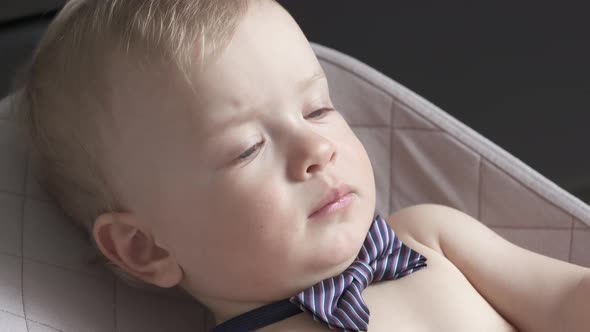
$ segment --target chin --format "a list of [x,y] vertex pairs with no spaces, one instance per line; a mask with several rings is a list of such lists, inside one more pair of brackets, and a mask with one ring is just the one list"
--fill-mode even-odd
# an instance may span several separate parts
[[333,277],[340,274],[348,268],[355,260],[365,239],[373,219],[374,213],[374,209],[370,209],[370,206],[361,206],[359,205],[346,216],[347,222],[337,224],[346,227],[330,230],[330,237],[322,239],[322,245],[318,246],[309,259],[314,262],[304,269],[305,273],[303,289],[309,287],[325,279]]
[[375,210],[368,207],[364,207],[359,206],[356,212],[350,215],[351,221],[349,224],[348,233],[345,240],[342,240],[339,245],[335,246],[332,249],[334,258],[338,258],[337,262],[339,266],[345,264],[344,268],[348,267],[354,260],[358,254],[366,237],[368,231],[372,223]]

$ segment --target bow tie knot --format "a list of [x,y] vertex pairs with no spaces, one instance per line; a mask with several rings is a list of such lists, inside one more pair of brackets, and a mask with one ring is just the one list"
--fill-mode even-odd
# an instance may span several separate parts
[[346,272],[351,274],[352,278],[356,279],[360,284],[361,288],[366,288],[373,281],[374,277],[374,268],[367,263],[360,261],[355,261],[347,268]]
[[310,288],[305,290],[290,298],[291,302],[299,306],[301,310],[312,314],[314,319],[322,322],[331,328],[343,331],[367,331],[370,312],[361,295],[362,291],[374,281],[400,278],[426,267],[426,257],[404,245],[399,239],[384,219],[377,214],[356,259],[342,274],[324,280]]

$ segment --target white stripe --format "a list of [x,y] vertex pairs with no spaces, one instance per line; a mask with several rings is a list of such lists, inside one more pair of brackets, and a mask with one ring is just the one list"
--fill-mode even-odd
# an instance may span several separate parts
[[399,259],[400,255],[399,252],[396,252],[394,265],[393,266],[393,270],[396,271],[398,270]]
[[320,306],[322,309],[322,318],[326,319],[326,317],[325,294],[324,283],[322,282],[320,283],[321,291],[321,295],[320,302],[321,300]]
[[389,250],[391,250],[393,246],[393,243],[391,243],[391,235],[393,234],[393,230],[392,229],[388,227],[385,233],[385,239],[388,246],[387,246]]
[[378,241],[375,241],[381,243],[381,245],[382,246],[378,247],[378,251],[383,251],[384,244],[382,234],[383,230],[382,229],[382,225],[380,222],[376,222],[377,233],[377,237]]
[[365,245],[363,243],[363,247],[362,245],[361,249],[363,252],[364,260],[368,260],[370,259],[369,256],[368,252]]
[[314,313],[315,314],[317,312],[315,303],[314,298],[315,298],[314,293],[314,287],[311,287],[310,290],[311,291],[310,300],[309,302],[311,302],[312,310]]
[[369,257],[369,261],[370,261],[372,257],[374,259],[377,255],[377,253],[374,239],[373,238],[371,233],[369,233],[368,236],[371,248],[372,255],[373,256]]
[[376,280],[382,280],[384,275],[386,271],[388,266],[387,264],[389,263],[390,255],[386,255],[385,259],[381,262],[380,266],[381,270],[381,272],[378,279]]
[[[336,287],[334,282],[334,278],[330,279],[330,280],[332,284],[331,290],[330,299],[329,303],[333,303],[334,302],[335,294],[335,289]],[[333,314],[332,309],[332,307],[330,306],[328,312],[329,310],[330,314],[331,316]]]

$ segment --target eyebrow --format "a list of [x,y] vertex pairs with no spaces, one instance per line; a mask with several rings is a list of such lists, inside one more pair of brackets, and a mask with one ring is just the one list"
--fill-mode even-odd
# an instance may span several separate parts
[[315,73],[309,77],[306,78],[302,80],[297,84],[298,86],[298,90],[301,91],[305,91],[317,81],[322,79],[326,79],[324,72],[320,70]]
[[[228,120],[216,125],[214,131],[217,132],[222,131],[227,128],[235,126],[239,124],[251,121],[259,116],[260,110],[249,108],[247,110],[237,115],[233,116]],[[321,70],[316,72],[312,75],[303,79],[296,84],[298,91],[302,92],[308,89],[312,86],[319,80],[326,79],[325,73]]]

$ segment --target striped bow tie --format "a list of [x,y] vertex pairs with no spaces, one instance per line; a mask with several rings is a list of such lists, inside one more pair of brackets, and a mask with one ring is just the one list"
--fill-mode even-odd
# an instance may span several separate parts
[[332,329],[338,329],[342,331],[366,331],[369,323],[369,310],[360,294],[371,282],[375,281],[400,278],[426,267],[426,257],[404,245],[399,239],[384,219],[377,215],[372,225],[356,259],[342,274],[322,281],[312,287],[301,292],[290,299],[292,303],[298,305],[300,309],[313,315],[314,319],[322,322]]

